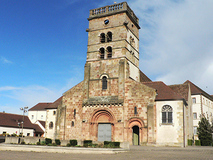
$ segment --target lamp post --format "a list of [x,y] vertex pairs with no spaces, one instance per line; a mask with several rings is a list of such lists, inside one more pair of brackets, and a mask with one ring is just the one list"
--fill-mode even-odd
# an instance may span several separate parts
[[28,107],[27,106],[23,108],[21,108],[19,109],[23,111],[23,121],[21,122],[22,124],[22,139],[23,137],[23,132],[24,120],[24,115],[28,110],[27,111]]

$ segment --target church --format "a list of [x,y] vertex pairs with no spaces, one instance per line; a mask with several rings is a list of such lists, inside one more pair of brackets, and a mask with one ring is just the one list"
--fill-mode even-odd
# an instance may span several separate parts
[[[193,133],[191,95],[190,86],[186,84],[175,86],[168,86],[162,82],[152,82],[139,68],[139,20],[132,10],[125,1],[123,2],[90,10],[88,19],[89,23],[89,28],[85,30],[88,34],[87,57],[84,69],[84,80],[63,94],[55,108],[56,114],[54,125],[50,128],[54,130],[53,138],[57,138],[63,140],[77,139],[78,140],[91,140],[95,142],[111,141],[126,142],[132,145],[156,145],[187,146],[187,139],[192,139]],[[49,123],[47,118],[46,124]],[[48,133],[48,125],[46,127]]]

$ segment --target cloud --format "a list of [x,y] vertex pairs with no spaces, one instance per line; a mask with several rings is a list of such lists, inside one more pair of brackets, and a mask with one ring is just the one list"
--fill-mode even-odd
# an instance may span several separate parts
[[[212,95],[213,87],[211,83],[213,80],[213,71],[212,73],[213,57],[213,16],[212,12],[213,8],[213,0],[207,0],[204,1],[200,0],[195,1],[189,0],[182,0],[178,1],[172,0],[164,0],[160,1],[154,0],[137,0],[133,2],[129,2],[130,6],[134,10],[140,21],[141,28],[140,33],[140,69],[155,80],[161,80],[168,84],[182,83],[188,79],[190,80],[200,87],[205,89]],[[210,86],[207,88],[204,86]]]
[[9,60],[4,57],[0,57],[0,62],[4,64],[12,64],[13,62]]

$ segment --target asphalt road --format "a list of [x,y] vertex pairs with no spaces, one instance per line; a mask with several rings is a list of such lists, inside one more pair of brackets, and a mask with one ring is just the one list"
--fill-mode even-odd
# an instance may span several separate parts
[[68,153],[54,153],[34,152],[12,151],[0,151],[0,160],[141,160],[146,159],[144,160],[154,159],[161,160],[168,159],[172,159],[176,160],[178,159],[197,160],[204,159],[208,160],[213,159],[213,147],[188,147],[184,148],[170,147],[155,147],[135,146],[131,146],[129,151],[113,154],[96,154],[92,153],[90,154]]

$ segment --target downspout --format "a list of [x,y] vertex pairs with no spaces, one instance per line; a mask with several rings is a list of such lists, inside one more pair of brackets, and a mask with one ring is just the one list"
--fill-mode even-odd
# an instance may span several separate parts
[[185,112],[184,103],[184,99],[183,102],[183,144],[184,142],[183,147],[185,147]]

